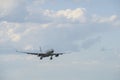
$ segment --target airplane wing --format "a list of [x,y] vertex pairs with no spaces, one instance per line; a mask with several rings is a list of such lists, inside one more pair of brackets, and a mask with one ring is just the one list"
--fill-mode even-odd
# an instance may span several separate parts
[[65,53],[54,53],[50,54],[53,56],[54,55],[55,57],[59,57],[57,56],[61,55]]
[[61,55],[65,53],[63,53],[53,53],[53,55]]
[[29,54],[34,55],[38,55],[43,53],[36,53],[28,52],[16,51],[17,52]]

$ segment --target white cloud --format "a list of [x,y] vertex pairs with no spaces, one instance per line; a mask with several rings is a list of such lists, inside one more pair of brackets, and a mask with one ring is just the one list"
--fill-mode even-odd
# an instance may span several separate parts
[[25,18],[27,22],[28,21],[33,21],[33,20],[37,22],[43,21],[44,22],[57,22],[55,21],[62,22],[67,22],[68,21],[73,22],[77,22],[82,23],[86,22],[86,15],[85,17],[86,12],[85,8],[81,8],[71,9],[60,10],[56,11],[52,10],[45,10],[39,9],[35,10],[37,9],[28,8],[27,9],[29,13],[29,15]]
[[[94,79],[94,75],[98,74],[96,80],[102,78],[99,75],[103,74],[104,77],[105,75],[102,73],[106,72],[107,76],[109,78],[109,74],[107,74],[110,70],[110,73],[114,71],[111,66],[111,65],[118,64],[118,69],[119,67],[120,55],[118,54],[114,54],[115,52],[118,53],[114,50],[108,50],[114,48],[118,48],[119,50],[119,43],[120,39],[119,37],[120,31],[119,33],[119,28],[115,28],[111,27],[114,25],[105,25],[109,23],[111,24],[120,25],[120,20],[118,20],[118,15],[104,16],[97,16],[97,15],[91,18],[87,17],[88,16],[92,16],[87,13],[86,15],[86,9],[82,8],[77,8],[73,9],[73,8],[74,7],[65,9],[63,5],[62,5],[64,9],[62,9],[58,10],[58,8],[51,8],[56,10],[50,10],[50,8],[48,8],[48,10],[41,9],[42,7],[46,8],[46,3],[45,6],[39,6],[39,4],[42,4],[40,0],[32,0],[32,2],[27,0],[28,4],[24,6],[22,5],[18,8],[19,14],[13,15],[14,16],[22,17],[20,16],[23,15],[26,10],[26,6],[28,6],[29,8],[28,13],[25,13],[26,18],[26,22],[24,22],[24,15],[22,18],[22,22],[18,23],[16,20],[18,20],[18,18],[14,17],[7,18],[6,21],[2,21],[5,19],[1,19],[0,26],[0,48],[8,47],[10,48],[14,48],[14,47],[20,50],[23,49],[28,50],[34,48],[34,49],[38,49],[39,45],[43,46],[44,51],[47,49],[52,48],[56,50],[56,52],[65,52],[69,50],[73,53],[66,55],[66,54],[57,58],[54,58],[53,61],[49,61],[49,58],[45,59],[44,60],[40,62],[38,57],[34,57],[30,55],[23,55],[19,54],[21,55],[16,55],[8,53],[7,54],[3,56],[4,52],[0,50],[1,51],[0,60],[0,64],[4,64],[1,67],[1,71],[3,68],[3,72],[7,72],[7,76],[6,73],[0,73],[6,76],[3,76],[8,79],[14,80],[15,79],[11,79],[11,70],[15,75],[16,70],[18,70],[18,74],[16,74],[16,79],[23,77],[22,79],[26,79],[24,77],[25,76],[29,80],[28,78],[32,79],[33,77],[39,79],[40,75],[43,79],[48,78],[54,75],[56,75],[56,72],[61,72],[57,75],[56,79],[63,77],[62,78],[64,79],[63,75],[66,77],[67,76],[63,73],[69,74],[69,70],[72,76],[76,77],[80,78],[75,80],[79,80],[82,76],[86,76],[86,72],[88,77],[92,70],[93,74]],[[5,8],[1,7],[1,9],[4,13],[4,9],[9,11],[4,14],[0,16],[4,16],[6,15],[14,9],[15,5],[11,3],[9,4],[12,4],[8,7],[6,6]],[[21,76],[19,71],[22,71],[23,71],[23,67],[26,71],[26,73],[32,70],[33,71],[35,71],[29,74],[31,75],[26,75],[22,74],[22,72],[21,73],[23,76]],[[15,21],[11,22],[7,21],[7,20],[15,18]],[[84,69],[87,69],[89,71],[85,71],[85,74],[80,72],[84,72]],[[93,18],[93,22],[89,22],[85,20],[92,20]],[[5,49],[7,53],[10,50],[6,49]],[[1,6],[2,6],[2,0],[1,0],[0,5]],[[104,47],[105,51],[100,49]],[[50,75],[51,71],[54,73]],[[4,4],[8,4],[5,1]],[[7,61],[10,64],[6,64]],[[62,72],[63,74],[62,76],[60,76]],[[82,23],[87,23],[85,24],[80,24]],[[99,37],[99,33],[100,35],[102,37]],[[81,48],[85,48],[83,49],[81,51]],[[15,0],[13,0],[13,3],[14,3]],[[44,75],[45,72],[45,78],[43,75]],[[78,76],[81,74],[81,77]],[[12,75],[13,78],[15,76],[13,75]],[[34,4],[30,4],[33,2]],[[31,5],[31,9],[30,9],[30,5]],[[46,73],[47,71],[48,73],[47,75]],[[36,74],[38,73],[42,73],[40,74]],[[72,5],[75,7],[77,6]],[[77,54],[74,53],[75,51]],[[95,71],[99,70],[98,72]],[[102,68],[103,71],[101,71]],[[101,72],[101,74],[98,73]],[[22,9],[24,8],[25,10]],[[27,67],[30,66],[29,68]],[[105,66],[106,68],[103,67]],[[46,71],[43,70],[45,69]],[[30,76],[32,77],[27,77]]]
[[20,1],[18,0],[0,0],[0,17],[3,17],[7,15],[17,6]]
[[6,41],[10,39],[11,41],[16,42],[20,40],[21,36],[17,33],[16,34],[16,30],[18,27],[18,23],[11,23],[4,21],[0,23],[0,28],[1,28],[0,32],[2,33],[0,36],[1,38],[2,36],[2,40],[3,38],[5,42]]
[[15,31],[12,29],[8,29],[7,34],[13,42],[14,40],[15,42],[20,40],[20,35],[13,32]]
[[85,22],[85,11],[87,11],[83,8],[77,8],[73,10],[70,9],[62,10],[56,12],[56,16],[61,17],[59,16],[67,17],[65,18],[70,19],[74,21],[75,20],[80,20],[81,22]]
[[119,15],[113,15],[106,17],[108,16],[104,17],[106,16],[102,17],[104,16],[93,15],[91,21],[92,19],[92,23],[97,24],[95,23],[104,24],[109,24],[114,27],[120,27],[120,19]]
[[[50,27],[51,24],[46,24],[32,23],[19,23],[11,22],[4,21],[0,22],[0,43],[5,43],[10,41],[11,42],[17,42],[21,41],[22,38],[24,41],[23,37],[26,39],[25,37],[29,37],[28,36],[32,38],[34,35],[34,34],[38,33],[39,35],[39,30],[43,29],[47,29],[45,28]],[[32,36],[29,36],[30,35]]]
[[116,21],[118,17],[117,15],[112,15],[108,17],[103,17],[95,15],[93,15],[92,20],[93,22],[102,23],[110,23]]

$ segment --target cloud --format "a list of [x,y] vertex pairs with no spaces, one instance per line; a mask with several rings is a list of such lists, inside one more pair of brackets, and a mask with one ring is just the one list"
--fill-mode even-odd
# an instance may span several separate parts
[[[2,77],[6,80],[8,79],[10,80],[19,79],[23,80],[36,79],[36,80],[40,78],[44,80],[48,80],[50,77],[50,80],[63,79],[67,79],[69,80],[73,78],[73,80],[80,80],[78,79],[88,80],[88,78],[92,80],[101,80],[105,79],[108,80],[112,80],[117,73],[119,69],[120,58],[119,51],[115,51],[120,48],[119,40],[120,42],[119,33],[120,35],[119,27],[113,27],[120,25],[119,15],[111,15],[107,16],[99,14],[97,14],[93,17],[89,17],[92,13],[90,14],[87,9],[89,9],[88,6],[86,8],[82,8],[78,5],[72,5],[68,3],[68,6],[59,4],[59,5],[51,7],[51,3],[39,0],[28,0],[18,3],[19,1],[11,0],[10,6],[7,2],[7,0],[3,0],[3,4],[2,5],[2,0],[0,2],[0,16],[0,67],[1,71],[0,78]],[[43,46],[43,52],[50,48],[55,49],[55,52],[64,52],[71,51],[71,54],[66,54],[57,58],[55,58],[50,62],[48,57],[42,61],[39,61],[39,58],[35,56],[27,55],[19,53],[15,54],[15,48],[22,51],[31,50],[34,48],[38,50],[39,46]],[[63,75],[67,73],[69,75]],[[45,5],[40,5],[45,3]],[[5,8],[3,5],[5,3]],[[23,73],[24,70],[24,75]]]
[[0,28],[1,28],[0,32],[2,33],[0,36],[0,37],[4,37],[1,39],[4,41],[6,41],[10,39],[11,41],[16,42],[20,40],[21,36],[17,33],[16,34],[16,30],[18,26],[17,25],[19,24],[15,23],[9,23],[5,21],[4,21],[0,23]]
[[0,1],[0,18],[5,16],[9,14],[9,12],[10,14],[12,10],[16,8],[16,7],[20,1],[18,0],[3,0],[5,1],[1,0]]
[[[118,15],[104,16],[93,15],[90,22],[96,24],[107,24],[113,27],[119,27],[120,25],[120,16]],[[89,20],[90,20],[90,19],[89,18]]]
[[77,8],[73,10],[70,9],[62,10],[57,11],[55,14],[52,14],[56,16],[54,17],[65,17],[66,19],[70,19],[72,21],[77,21],[77,20],[81,22],[85,22],[86,21],[85,16],[85,11],[87,11],[83,8]]
[[[46,45],[53,48],[57,45],[60,45],[56,47],[60,48],[63,47],[62,49],[68,49],[67,47],[70,46],[69,49],[71,50],[76,50],[81,47],[80,46],[78,47],[78,43],[79,45],[81,44],[81,46],[82,48],[87,49],[89,48],[98,42],[99,42],[100,39],[96,38],[93,38],[93,36],[97,35],[100,33],[108,31],[112,29],[111,26],[104,27],[104,24],[111,23],[116,23],[117,26],[119,24],[118,15],[112,15],[107,17],[99,16],[96,15],[91,18],[87,17],[88,16],[87,11],[85,8],[66,9],[55,10],[43,9],[36,7],[38,8],[33,7],[33,5],[30,7],[26,7],[29,5],[25,6],[25,11],[26,11],[28,15],[23,16],[22,19],[23,22],[18,22],[12,21],[14,22],[6,21],[2,20],[0,23],[1,30],[0,31],[0,37],[4,37],[2,38],[0,40],[1,45],[2,43],[5,44],[5,42],[9,43],[9,42],[14,45],[16,44],[14,43],[18,43],[19,46],[25,46],[30,45],[37,48],[40,45]],[[79,41],[81,41],[82,41],[82,45],[81,42],[79,43]],[[36,43],[37,45],[37,46],[35,45]],[[85,24],[80,24],[83,23]],[[99,23],[100,25],[97,24]],[[12,17],[11,19],[13,19]],[[77,43],[76,41],[78,41]],[[76,46],[77,48],[75,48]],[[19,18],[19,15],[18,16]],[[90,21],[87,21],[88,20]],[[4,33],[4,36],[3,35]],[[60,46],[62,47],[59,47]],[[25,50],[25,47],[24,48]]]
[[[91,25],[93,24],[88,25],[68,23],[64,24],[65,23],[53,23],[55,22],[47,23],[35,23],[31,22],[19,23],[13,22],[15,23],[9,22],[4,21],[0,23],[0,38],[1,36],[0,43],[2,45],[10,45],[20,49],[27,49],[25,48],[29,45],[31,45],[31,47],[33,47],[37,49],[40,45],[45,46],[47,46],[47,50],[49,48],[54,48],[59,49],[63,51],[65,50],[68,51],[68,50],[75,51],[82,49],[80,48],[88,49],[93,46],[97,43],[99,43],[101,39],[102,38],[98,36],[102,34],[100,33],[108,32],[114,28],[109,27],[111,26],[105,27],[101,25],[99,26],[97,24]],[[98,27],[96,27],[97,25]]]
[[104,17],[95,15],[92,16],[92,21],[96,23],[113,23],[117,21],[118,20],[118,16],[116,15],[112,15],[108,17]]
[[100,42],[101,38],[100,36],[94,36],[89,38],[88,38],[81,41],[81,39],[77,44],[82,47],[79,48],[87,49],[99,42]]
[[16,41],[15,42],[20,40],[20,35],[19,35],[13,32],[15,31],[12,29],[8,29],[7,35],[9,36],[12,41]]
[[[4,21],[2,20],[6,21],[11,22],[25,22],[25,17],[29,14],[27,12],[27,8],[31,6],[33,7],[39,4],[39,7],[41,2],[41,4],[45,2],[45,0],[30,0],[32,1],[26,0],[3,0],[5,1],[1,0],[0,1],[0,21]],[[21,13],[22,11],[22,15]]]
[[85,18],[86,10],[83,8],[78,8],[71,10],[73,9],[68,9],[55,11],[51,10],[45,10],[39,9],[41,10],[35,10],[31,8],[28,8],[29,16],[28,16],[25,18],[27,22],[28,21],[33,21],[33,20],[37,22],[43,22],[41,21],[46,22],[56,22],[56,21],[60,22],[64,22],[65,20],[65,22],[69,21],[74,22],[78,21],[78,22],[82,23],[86,22],[86,16]]

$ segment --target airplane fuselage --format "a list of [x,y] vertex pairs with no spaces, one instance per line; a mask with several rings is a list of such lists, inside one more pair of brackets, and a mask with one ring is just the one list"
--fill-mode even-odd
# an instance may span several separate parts
[[[58,57],[58,56],[64,54],[62,53],[54,53],[54,50],[52,49],[44,53],[40,52],[42,53],[38,53],[28,52],[21,52],[24,53],[34,55],[36,55],[41,58],[39,59],[41,60],[45,57],[50,57],[50,60],[52,60],[53,56]],[[16,51],[19,52],[21,51]]]
[[[53,56],[52,54],[55,52],[52,50],[49,51],[47,51],[46,54],[43,54],[42,57],[46,57]],[[40,56],[42,55],[37,55]]]

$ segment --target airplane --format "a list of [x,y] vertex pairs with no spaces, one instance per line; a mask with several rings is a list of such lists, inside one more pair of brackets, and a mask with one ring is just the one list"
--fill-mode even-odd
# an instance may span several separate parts
[[40,52],[28,52],[16,51],[17,52],[26,53],[27,54],[36,55],[41,58],[39,59],[41,60],[46,57],[50,57],[50,60],[54,59],[53,58],[53,56],[58,57],[60,55],[65,54],[63,53],[55,53],[53,49],[48,50],[48,51],[43,53],[41,49],[40,47]]

